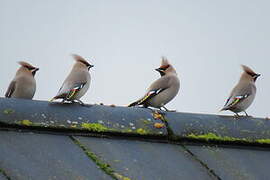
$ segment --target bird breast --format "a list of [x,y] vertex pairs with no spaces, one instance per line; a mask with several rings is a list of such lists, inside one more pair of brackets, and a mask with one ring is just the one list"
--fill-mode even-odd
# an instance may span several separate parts
[[150,106],[158,108],[163,106],[165,105],[173,99],[178,93],[180,88],[180,84],[179,80],[177,76],[171,76],[169,79],[168,85],[169,87],[154,97],[148,102]]

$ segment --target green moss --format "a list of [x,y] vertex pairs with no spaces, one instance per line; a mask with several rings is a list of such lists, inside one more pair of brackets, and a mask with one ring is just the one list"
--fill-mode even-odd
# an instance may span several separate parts
[[144,124],[148,125],[151,124],[152,124],[152,122],[147,120],[142,120]]
[[31,126],[33,123],[29,120],[23,120],[19,123],[22,125],[27,126]]
[[13,109],[6,109],[2,112],[5,114],[11,114],[15,112]]
[[140,128],[136,130],[137,133],[143,135],[147,134],[147,131],[144,129]]
[[189,134],[187,137],[195,139],[203,140],[208,141],[220,141],[233,142],[238,141],[252,143],[269,144],[270,144],[270,139],[262,139],[252,140],[244,138],[237,138],[225,136],[219,136],[213,133],[207,133],[209,134],[197,135],[193,134]]
[[142,135],[151,134],[151,133],[146,127],[144,128],[140,128],[136,129],[126,128],[120,131],[123,133],[127,133],[138,134]]
[[134,131],[130,128],[126,128],[120,131],[123,133],[132,133]]
[[11,179],[6,173],[3,169],[0,168],[0,174],[2,174],[7,180],[11,180]]
[[270,139],[260,139],[258,140],[255,141],[262,144],[270,144]]
[[114,174],[118,180],[132,180],[129,178],[124,176],[117,173],[114,173]]
[[130,180],[130,178],[128,178],[117,173],[112,169],[110,165],[104,162],[95,154],[89,149],[84,146],[80,141],[73,137],[71,137],[71,138],[75,144],[77,144],[84,152],[88,157],[96,163],[98,167],[113,178],[113,179],[118,180]]
[[161,121],[165,122],[163,123],[168,123],[168,119],[164,116],[166,115],[161,114]]
[[91,131],[100,132],[105,132],[110,130],[109,128],[105,127],[105,126],[98,123],[82,123],[81,126],[82,128],[87,129]]
[[218,135],[211,133],[207,133],[209,134],[198,135],[192,134],[188,135],[189,138],[198,139],[209,141],[209,140],[224,141],[237,141],[242,140],[242,141],[246,139],[242,139],[230,137],[224,136],[225,137],[219,136]]

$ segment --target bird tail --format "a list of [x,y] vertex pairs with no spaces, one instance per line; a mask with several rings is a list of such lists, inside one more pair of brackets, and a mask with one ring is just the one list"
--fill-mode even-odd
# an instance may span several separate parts
[[137,106],[139,101],[135,101],[137,102],[134,102],[128,105],[128,107],[130,107]]
[[220,112],[228,110],[227,107],[223,107],[223,108],[218,111]]
[[51,102],[52,102],[58,98],[55,97],[50,100],[48,101]]

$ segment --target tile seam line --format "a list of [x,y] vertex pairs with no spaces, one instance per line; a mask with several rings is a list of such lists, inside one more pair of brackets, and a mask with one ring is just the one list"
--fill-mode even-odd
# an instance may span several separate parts
[[184,150],[188,152],[188,153],[195,161],[199,162],[201,166],[205,168],[208,172],[209,173],[214,177],[219,180],[222,180],[221,177],[218,176],[213,169],[209,168],[206,163],[205,163],[201,160],[193,153],[184,145],[180,145],[184,148]]
[[[90,152],[96,156],[98,156],[94,154],[96,153],[93,153],[90,149],[86,147],[77,139],[75,139],[77,138],[73,136],[69,136],[69,137],[74,144],[80,148],[83,152],[89,159],[90,160],[95,163],[97,167],[100,167],[98,168],[113,179],[116,180],[120,180],[114,175],[115,171],[110,167],[109,167],[112,172],[110,173],[103,169],[92,157],[87,154],[87,151]],[[104,163],[104,162],[97,157],[97,159],[103,163]]]
[[11,179],[7,174],[8,173],[4,172],[6,171],[1,168],[0,169],[0,173],[8,180],[12,180]]

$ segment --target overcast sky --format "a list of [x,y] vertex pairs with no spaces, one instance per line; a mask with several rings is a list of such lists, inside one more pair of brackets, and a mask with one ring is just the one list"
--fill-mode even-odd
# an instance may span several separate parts
[[[87,103],[98,103],[122,105],[126,105],[142,96],[147,88],[159,75],[154,69],[160,65],[161,56],[166,56],[175,67],[181,80],[180,94],[166,107],[183,112],[206,113],[217,113],[224,104],[231,90],[238,80],[242,71],[239,64],[246,64],[262,75],[257,82],[257,96],[253,104],[248,110],[249,114],[262,117],[270,116],[269,108],[270,76],[269,68],[270,62],[270,38],[269,11],[270,1],[238,0],[215,1],[201,0],[135,0],[95,0],[82,0],[78,1],[70,0],[48,0],[44,1],[28,0],[0,0],[0,58],[2,64],[0,68],[0,93],[2,97],[19,66],[16,62],[22,60],[27,61],[41,69],[36,75],[37,89],[34,99],[41,100],[48,100],[56,94],[63,81],[71,69],[74,62],[71,57],[70,53],[76,53],[88,59],[95,67],[91,69],[92,83],[88,93],[81,99]],[[222,114],[233,114],[231,113],[218,113]]]

